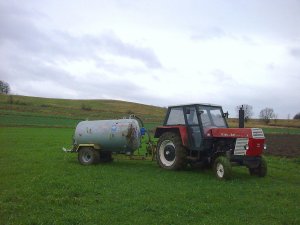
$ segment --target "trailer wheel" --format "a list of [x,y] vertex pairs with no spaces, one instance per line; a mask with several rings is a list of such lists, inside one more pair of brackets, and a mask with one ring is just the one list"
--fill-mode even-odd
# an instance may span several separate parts
[[267,173],[267,163],[264,157],[261,157],[261,161],[260,165],[256,168],[249,168],[249,171],[250,175],[255,176],[261,177],[265,177]]
[[99,152],[94,149],[90,147],[83,147],[79,150],[78,155],[78,159],[80,163],[80,164],[84,165],[88,165],[95,164],[99,162],[100,158]]
[[186,155],[186,149],[182,146],[182,142],[180,137],[178,134],[171,132],[167,132],[163,134],[160,136],[157,147],[157,155],[156,153],[158,165],[162,168],[170,170],[178,170],[183,169],[185,168],[187,164]]
[[223,156],[218,156],[214,162],[213,169],[215,174],[217,178],[222,180],[223,179],[230,179],[232,175],[232,167],[230,162],[227,158]]

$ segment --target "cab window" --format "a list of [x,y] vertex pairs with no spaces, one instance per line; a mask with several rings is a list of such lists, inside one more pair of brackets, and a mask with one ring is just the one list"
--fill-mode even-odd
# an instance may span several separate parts
[[183,108],[181,107],[177,107],[179,108],[171,108],[169,115],[169,117],[167,121],[167,124],[165,125],[185,125],[184,115]]
[[187,121],[188,125],[197,125],[199,124],[197,114],[196,107],[187,107],[186,110]]

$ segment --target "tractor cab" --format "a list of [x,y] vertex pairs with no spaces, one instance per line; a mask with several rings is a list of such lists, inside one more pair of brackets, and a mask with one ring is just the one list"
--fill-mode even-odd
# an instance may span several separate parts
[[180,132],[182,138],[183,144],[193,150],[200,150],[204,148],[204,144],[203,140],[209,137],[208,132],[213,128],[229,128],[225,118],[226,115],[224,114],[221,106],[206,104],[194,104],[192,105],[172,106],[168,108],[168,109],[164,123],[162,127],[158,127],[155,134],[155,137],[159,137],[164,131],[172,129],[174,131],[176,130]]

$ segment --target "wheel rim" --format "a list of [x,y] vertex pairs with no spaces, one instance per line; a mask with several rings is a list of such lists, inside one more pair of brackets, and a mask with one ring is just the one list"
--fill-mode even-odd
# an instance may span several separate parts
[[92,154],[91,156],[90,152],[85,151],[82,156],[82,161],[86,163],[90,162],[92,159]]
[[223,178],[224,174],[224,168],[223,164],[219,163],[218,163],[216,167],[216,171],[217,175],[219,178]]
[[168,140],[164,140],[161,144],[159,148],[159,157],[161,162],[166,166],[172,166],[175,161],[176,155],[175,145],[174,145],[172,141]]

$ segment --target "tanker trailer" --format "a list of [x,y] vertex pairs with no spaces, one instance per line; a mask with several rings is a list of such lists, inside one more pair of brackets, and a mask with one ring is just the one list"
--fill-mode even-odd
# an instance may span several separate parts
[[133,118],[128,119],[108,120],[82,121],[77,124],[73,138],[73,147],[70,151],[63,148],[64,151],[69,152],[74,152],[78,153],[78,160],[82,165],[86,165],[95,164],[99,162],[105,162],[112,161],[112,153],[131,154],[140,147],[141,142],[140,141],[141,133],[139,124],[137,120]]

